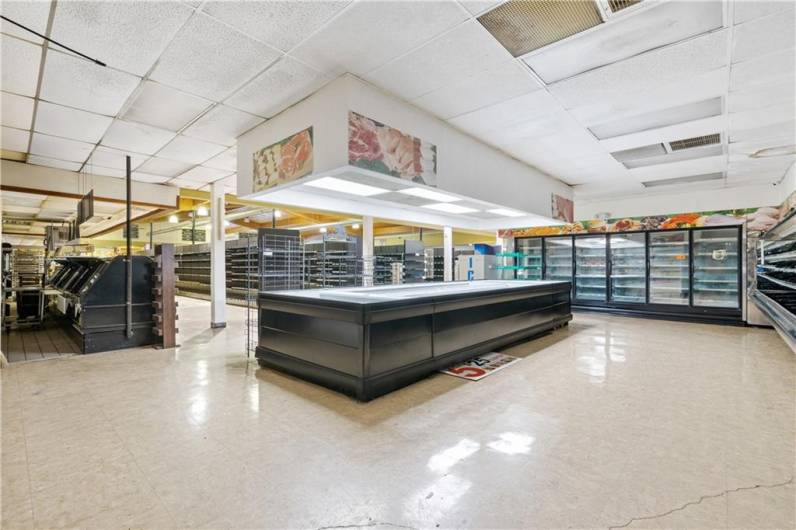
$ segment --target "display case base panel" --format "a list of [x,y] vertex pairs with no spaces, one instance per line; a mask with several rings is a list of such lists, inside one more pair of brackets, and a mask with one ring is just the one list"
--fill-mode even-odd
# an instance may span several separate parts
[[[571,321],[569,282],[496,282],[493,290],[484,289],[484,282],[471,282],[480,284],[476,293],[462,289],[453,294],[442,289],[428,295],[402,296],[379,302],[349,302],[344,299],[354,291],[347,289],[325,291],[342,291],[336,300],[316,299],[276,292],[260,294],[260,336],[256,356],[260,365],[276,369],[366,401],[410,384],[440,370],[473,357],[544,333]],[[385,288],[371,288],[377,298]]]
[[740,310],[728,310],[721,308],[692,308],[688,307],[656,308],[650,308],[647,304],[642,307],[624,306],[572,305],[573,311],[581,311],[609,313],[625,316],[663,320],[732,325],[744,325]]

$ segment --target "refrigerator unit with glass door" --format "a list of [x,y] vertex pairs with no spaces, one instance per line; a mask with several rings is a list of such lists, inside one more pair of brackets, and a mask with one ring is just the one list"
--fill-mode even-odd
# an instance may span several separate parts
[[606,237],[602,235],[593,236],[574,236],[575,254],[575,300],[588,301],[606,301],[607,257]]
[[649,232],[649,303],[671,305],[689,306],[690,287],[689,254],[690,256],[689,233],[685,230],[668,230],[670,231]]
[[534,238],[532,239],[518,239],[515,247],[516,257],[516,278],[524,280],[538,280],[542,279],[542,238]]
[[610,301],[618,303],[646,303],[647,280],[646,259],[646,237],[644,233],[626,233],[609,235],[610,261]]
[[571,236],[563,237],[546,237],[544,240],[544,259],[545,263],[544,272],[544,277],[546,280],[565,281],[573,282],[573,241]]
[[737,227],[724,229],[693,230],[693,275],[692,301],[695,307],[711,307],[735,309],[740,308],[740,290],[741,286],[739,244]]

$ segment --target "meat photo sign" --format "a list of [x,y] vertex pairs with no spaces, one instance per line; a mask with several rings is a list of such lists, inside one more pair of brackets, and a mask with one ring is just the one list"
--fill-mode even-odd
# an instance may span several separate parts
[[437,146],[354,112],[349,111],[349,165],[430,186],[437,186]]
[[296,179],[310,174],[313,170],[313,128],[309,127],[278,142],[263,148],[253,154],[253,192],[261,191]]

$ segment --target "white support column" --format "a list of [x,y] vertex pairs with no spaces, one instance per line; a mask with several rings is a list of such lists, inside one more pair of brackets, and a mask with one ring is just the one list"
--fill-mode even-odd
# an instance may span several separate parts
[[373,229],[374,220],[372,216],[363,216],[362,223],[362,248],[363,270],[363,286],[372,286],[374,277],[374,227]]
[[453,257],[453,234],[452,227],[446,226],[443,229],[443,247],[444,281],[446,282],[453,281],[453,270],[454,266]]
[[224,217],[225,213],[224,200],[224,188],[222,183],[218,181],[211,184],[211,205],[210,209],[211,215],[210,245],[211,249],[211,328],[220,328],[226,326],[225,314],[226,294],[225,245],[225,234]]

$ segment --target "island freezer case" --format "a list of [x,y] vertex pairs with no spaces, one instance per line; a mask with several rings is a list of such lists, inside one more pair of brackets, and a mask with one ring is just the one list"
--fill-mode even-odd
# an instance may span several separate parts
[[692,320],[739,322],[742,318],[742,234],[740,226],[702,228],[526,238],[516,238],[515,246],[519,255],[516,277],[520,279],[529,277],[571,281],[573,286],[573,307]]
[[412,285],[259,292],[259,339],[256,356],[260,365],[275,368],[354,396],[362,400],[368,400],[414,382],[435,371],[472,357],[567,324],[570,318],[570,282],[485,280],[472,282],[453,282]]

